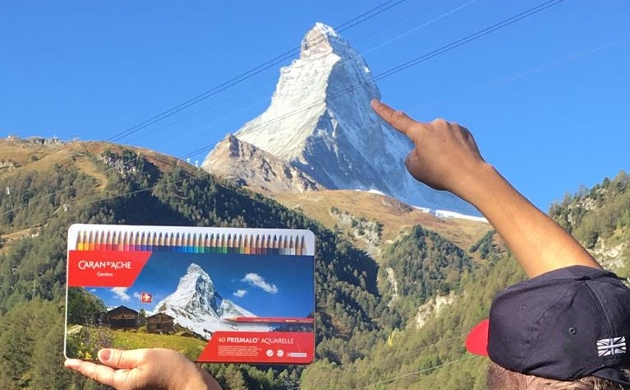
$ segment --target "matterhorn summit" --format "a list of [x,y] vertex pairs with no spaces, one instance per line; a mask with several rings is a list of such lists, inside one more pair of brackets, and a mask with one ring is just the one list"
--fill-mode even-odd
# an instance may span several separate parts
[[[419,207],[450,210],[466,214],[479,214],[472,206],[449,193],[436,191],[414,180],[404,168],[404,159],[413,146],[408,139],[380,119],[371,109],[370,101],[381,97],[366,61],[345,40],[330,27],[318,22],[306,35],[302,41],[300,55],[291,65],[281,69],[280,78],[267,110],[220,143],[207,157],[202,166],[206,171],[236,180],[244,185],[259,186],[251,177],[253,172],[259,172],[262,165],[258,162],[249,164],[241,153],[236,153],[234,137],[245,145],[250,145],[261,150],[256,156],[269,155],[284,162],[289,169],[276,164],[277,170],[267,170],[264,182],[269,184],[268,189],[288,187],[296,176],[291,170],[299,170],[308,181],[292,187],[293,192],[323,189],[352,189],[377,191]],[[235,178],[234,171],[247,172],[248,179],[242,176]],[[283,185],[271,185],[272,180],[280,181]]]
[[161,301],[156,306],[155,311],[164,313],[172,316],[177,324],[194,332],[199,335],[209,339],[214,331],[221,330],[236,330],[269,331],[269,327],[265,325],[236,324],[225,320],[234,317],[256,317],[256,315],[228,300],[223,298],[214,288],[214,284],[209,275],[197,264],[191,263],[188,268],[186,274],[180,278],[176,291]]

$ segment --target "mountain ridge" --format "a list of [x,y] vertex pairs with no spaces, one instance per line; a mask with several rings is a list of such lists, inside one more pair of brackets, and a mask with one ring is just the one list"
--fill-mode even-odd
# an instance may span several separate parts
[[[491,227],[487,223],[472,221],[468,222],[457,218],[440,218],[413,207],[396,199],[374,193],[351,190],[334,190],[306,191],[302,193],[278,192],[244,186],[246,190],[251,190],[273,199],[291,209],[296,209],[322,222],[329,228],[334,229],[335,224],[329,215],[331,207],[336,206],[342,211],[354,215],[358,218],[374,219],[384,224],[385,240],[392,239],[417,223],[444,235],[466,249],[484,235]],[[0,179],[7,179],[28,172],[45,172],[55,166],[64,167],[74,167],[87,176],[76,184],[83,182],[99,192],[105,192],[112,180],[108,175],[115,171],[114,167],[102,168],[93,156],[109,151],[121,154],[126,150],[135,158],[146,159],[160,170],[181,169],[189,175],[194,175],[200,169],[174,157],[147,149],[125,146],[99,141],[68,141],[49,146],[24,140],[14,140],[0,139],[0,165],[3,161],[7,168],[0,168]],[[17,238],[27,236],[42,227],[33,225],[21,228],[15,231],[9,230],[0,233],[0,237],[5,239],[3,250],[7,250],[9,245],[19,242]],[[408,210],[404,213],[394,210]]]

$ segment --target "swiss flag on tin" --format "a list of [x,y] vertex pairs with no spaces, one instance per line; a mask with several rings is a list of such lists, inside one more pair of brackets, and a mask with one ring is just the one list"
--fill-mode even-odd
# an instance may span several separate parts
[[151,303],[152,301],[152,294],[146,292],[142,292],[141,295],[141,302],[144,303]]

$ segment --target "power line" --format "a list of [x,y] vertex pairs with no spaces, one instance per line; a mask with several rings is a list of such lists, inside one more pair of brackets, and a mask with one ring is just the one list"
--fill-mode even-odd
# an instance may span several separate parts
[[403,374],[384,380],[370,384],[365,386],[352,388],[351,390],[367,389],[368,388],[379,385],[393,382],[397,380],[435,370],[435,369],[461,362],[479,357],[475,355],[471,355],[473,356],[468,356],[458,359],[450,361],[437,365]]
[[538,73],[544,70],[550,69],[568,62],[576,60],[603,50],[630,39],[630,34],[623,37],[606,43],[594,48],[588,50],[575,53],[572,54],[554,62],[545,64],[513,76],[509,78],[499,81],[495,84],[505,83],[524,78],[527,75]]
[[[424,27],[426,27],[480,0],[471,0],[464,4],[448,11],[436,17],[397,36],[382,43],[372,47],[354,57],[348,58],[342,62],[347,63],[366,54],[374,51]],[[259,86],[278,78],[273,77],[255,85],[252,87],[235,95],[229,97],[209,106],[203,108],[159,128],[155,131],[159,131],[198,114],[211,108],[216,107],[227,101],[243,95]],[[216,120],[198,129],[187,134],[198,132],[237,114],[235,113]],[[246,107],[243,107],[236,112],[243,111],[269,99],[266,98]],[[370,35],[383,30],[391,26],[392,24],[379,28],[371,32]],[[446,1],[447,0],[440,0],[429,5],[428,8],[433,7]],[[184,135],[180,135],[176,139],[181,139]],[[403,20],[411,16],[406,16]],[[399,20],[393,24],[400,22]]]
[[[464,357],[457,359],[449,361],[436,365],[413,371],[396,376],[392,377],[362,386],[349,388],[348,390],[356,390],[367,389],[379,385],[391,383],[401,379],[407,378],[411,376],[415,376],[432,371],[436,369],[469,360],[482,357],[475,355],[464,355]],[[296,390],[300,388],[299,384],[289,389],[290,390]]]
[[[245,80],[294,55],[300,51],[301,45],[287,51],[256,67],[219,85],[176,106],[142,122],[122,132],[107,139],[106,142],[115,142],[151,125],[167,118],[201,101]],[[407,0],[389,0],[377,6],[338,26],[339,31],[344,31],[357,25],[392,8],[397,5]],[[38,199],[46,198],[56,194],[72,186],[70,186],[53,193],[45,195]],[[20,209],[28,205],[24,205],[1,213],[6,214]],[[318,42],[323,41],[327,37],[321,37]]]
[[[105,140],[115,142],[154,124],[206,99],[219,93],[252,77],[292,57],[301,50],[301,45],[283,53],[251,69],[216,86],[163,112],[152,117]],[[368,20],[406,1],[407,0],[389,0],[342,24],[340,31],[344,31]],[[326,39],[323,36],[321,40]]]
[[434,18],[405,32],[378,45],[371,48],[363,53],[363,55],[371,52],[376,50],[381,47],[391,43],[412,33],[420,29],[429,25],[465,8],[480,0],[469,0],[469,1]]
[[[420,27],[415,27],[412,31],[414,31],[421,27],[424,27],[433,23],[454,12],[459,10],[463,8],[469,4],[478,0],[472,0],[462,6],[459,6],[454,9],[447,12],[433,19],[428,22],[423,23]],[[218,143],[214,143],[193,151],[183,156],[182,159],[194,156],[194,155],[210,149]],[[385,9],[378,9],[385,5],[390,3],[394,0],[391,0],[378,7],[376,7],[369,11],[351,20],[350,22],[356,20],[362,16],[367,14],[374,10],[377,10],[382,13]],[[217,105],[221,103],[220,102],[212,106],[203,109],[189,115],[183,118],[177,120],[171,124],[165,125],[159,129],[165,128],[179,121],[194,115],[199,112]],[[70,188],[72,186],[68,186],[53,193],[44,195],[39,198],[35,198],[34,200],[44,199],[54,195],[61,192],[66,189]],[[370,50],[372,51],[399,38],[400,36],[407,35],[410,31],[408,31]],[[23,206],[22,206],[0,213],[1,216],[28,206],[28,204]],[[389,5],[386,9],[388,9],[407,0],[398,0],[396,3]],[[239,96],[243,94],[244,92],[240,93],[225,100],[228,100]],[[212,123],[212,124],[206,125],[202,129],[210,127],[214,123],[218,123],[220,120]],[[362,55],[359,54],[355,57],[350,58],[345,61],[350,61]],[[430,5],[433,6],[439,4],[444,1],[439,1]],[[291,116],[302,111],[297,112],[293,113],[289,112],[287,116]],[[249,105],[251,106],[243,108],[239,111],[241,111],[250,107],[254,105]],[[114,168],[109,168],[104,171],[107,172]],[[362,84],[357,85],[353,89],[362,85]],[[230,116],[220,119],[225,120]],[[369,16],[372,17],[378,14],[374,14]],[[345,28],[346,30],[352,26]],[[135,161],[140,155],[134,159]],[[165,117],[159,120],[166,119]],[[348,23],[347,21],[344,25]],[[353,27],[356,23],[352,25]],[[311,107],[306,107],[307,109]],[[29,200],[29,205],[31,203]],[[129,133],[128,135],[133,134]]]
[[[456,41],[450,43],[439,48],[393,68],[381,73],[373,78],[373,81],[384,79],[433,58],[473,41],[541,12],[546,9],[565,1],[566,0],[550,0],[536,6],[478,31]],[[289,112],[263,124],[258,125],[257,128],[278,122],[286,118],[303,112],[325,102],[325,98],[308,105]],[[181,158],[185,159],[200,153],[205,152],[213,148],[218,143],[213,143],[201,147],[190,152]],[[351,92],[367,83],[365,82],[353,85],[327,98],[334,99]],[[2,213],[6,214],[28,206],[28,204]],[[55,194],[53,193],[41,197],[45,198]]]
[[393,0],[382,4],[363,14],[359,16],[362,17],[367,14],[365,18],[355,22],[356,23],[351,23],[360,18],[358,17],[339,26],[335,28],[337,31],[342,32],[359,24],[385,11],[406,1],[407,0],[399,0],[392,4],[380,10],[372,15],[367,15],[371,12],[379,8],[380,8],[386,4],[394,2]]
[[[536,14],[541,12],[546,9],[561,3],[566,0],[550,0],[485,28],[481,29],[474,33],[429,52],[379,74],[366,82],[358,83],[325,98],[277,117],[272,120],[252,128],[260,128],[277,122],[315,107],[325,102],[326,99],[334,99],[351,92],[373,81],[377,81],[391,76],[433,58],[490,34]],[[193,156],[211,149],[217,144],[213,143],[194,150],[185,155],[184,158]]]
[[543,11],[546,9],[561,3],[566,0],[551,0],[522,12],[514,16],[510,17],[467,36],[440,48],[425,54],[382,73],[375,77],[375,81],[385,78],[426,61],[439,55],[447,52],[499,30]]

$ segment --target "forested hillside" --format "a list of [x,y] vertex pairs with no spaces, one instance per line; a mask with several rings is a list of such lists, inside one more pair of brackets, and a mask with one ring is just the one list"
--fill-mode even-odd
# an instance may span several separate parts
[[574,194],[566,194],[563,200],[550,208],[550,214],[588,248],[601,261],[608,267],[617,270],[625,277],[630,277],[630,271],[627,260],[630,256],[630,176],[622,170],[614,179],[605,178],[602,183],[595,185],[592,189],[582,188]]
[[[4,348],[0,366],[0,388],[12,389],[25,388],[90,388],[96,386],[62,368],[62,334],[65,290],[66,232],[71,223],[112,223],[177,225],[308,228],[317,235],[316,259],[317,276],[317,339],[321,348],[334,352],[325,353],[327,358],[337,360],[360,355],[359,348],[351,343],[356,332],[377,333],[400,322],[399,316],[381,303],[376,284],[377,272],[376,263],[363,252],[340,240],[317,223],[280,206],[276,202],[217,181],[209,175],[184,164],[166,164],[140,156],[135,151],[113,147],[94,152],[94,148],[76,146],[70,157],[43,169],[28,169],[35,159],[23,165],[15,164],[10,172],[1,172],[0,188],[6,189],[0,199],[1,226],[3,242],[0,257],[0,272],[3,276],[0,285],[0,338],[12,348]],[[282,388],[286,382],[296,382],[299,369],[281,367],[269,373],[263,371],[231,366],[226,367],[212,366],[212,370],[232,389],[263,381],[262,388]],[[41,343],[46,343],[47,360],[40,359]],[[344,344],[345,349],[325,348],[329,344]]]
[[[515,260],[511,258],[495,233],[491,231],[469,248],[462,248],[435,232],[418,226],[379,248],[381,258],[378,264],[368,254],[311,219],[272,200],[222,181],[189,165],[154,153],[99,143],[76,143],[48,148],[14,142],[0,160],[0,343],[0,389],[101,389],[98,385],[63,368],[63,327],[65,303],[66,236],[69,225],[79,223],[307,228],[316,233],[317,359],[308,367],[256,367],[225,365],[205,365],[227,389],[484,389],[486,359],[466,354],[463,341],[469,329],[486,316],[492,299],[498,291],[524,277]],[[630,180],[624,173],[589,190],[582,190],[553,206],[549,212],[599,256],[605,257],[608,266],[629,276],[628,236],[630,228]]]
[[[502,246],[492,245],[492,233],[477,244],[489,247],[484,264],[476,263],[463,251],[442,238],[419,227],[415,227],[411,234],[394,243],[387,251],[386,262],[397,275],[397,298],[392,297],[392,283],[386,283],[385,298],[390,300],[390,306],[405,314],[403,323],[372,346],[369,355],[350,364],[340,366],[324,361],[318,361],[304,373],[303,382],[304,389],[314,389],[323,382],[326,389],[361,389],[365,388],[384,389],[485,389],[485,359],[466,354],[464,347],[465,335],[474,325],[487,316],[492,297],[500,290],[524,277],[515,260],[505,256]],[[415,320],[419,306],[437,296],[448,296],[452,298],[433,314],[420,323]]]
[[[495,233],[491,232],[470,248],[468,252],[478,252],[485,263],[473,263],[468,269],[465,255],[461,258],[464,269],[453,299],[421,325],[408,318],[409,308],[401,311],[407,315],[405,324],[375,345],[367,357],[344,366],[333,365],[325,361],[318,361],[305,372],[302,381],[304,388],[313,389],[319,384],[328,389],[442,389],[446,390],[485,389],[485,370],[488,360],[465,352],[464,341],[469,330],[487,316],[492,299],[501,290],[525,277],[515,259],[507,253]],[[604,265],[624,278],[630,277],[630,253],[628,248],[630,240],[630,177],[623,172],[612,180],[606,179],[591,189],[580,189],[576,194],[566,195],[563,201],[551,207],[550,214],[577,237]],[[430,240],[420,228],[415,228],[414,233],[389,248],[389,264],[401,264],[405,270],[412,264],[425,271],[416,273],[414,278],[405,278],[411,272],[404,272],[398,280],[397,292],[412,291],[416,294],[421,294],[429,269],[424,265],[428,258],[422,250]],[[405,262],[405,254],[414,251],[416,262]],[[401,305],[409,304],[409,300],[400,299]],[[419,303],[419,296],[414,296],[414,304]],[[400,254],[397,248],[406,248]]]

